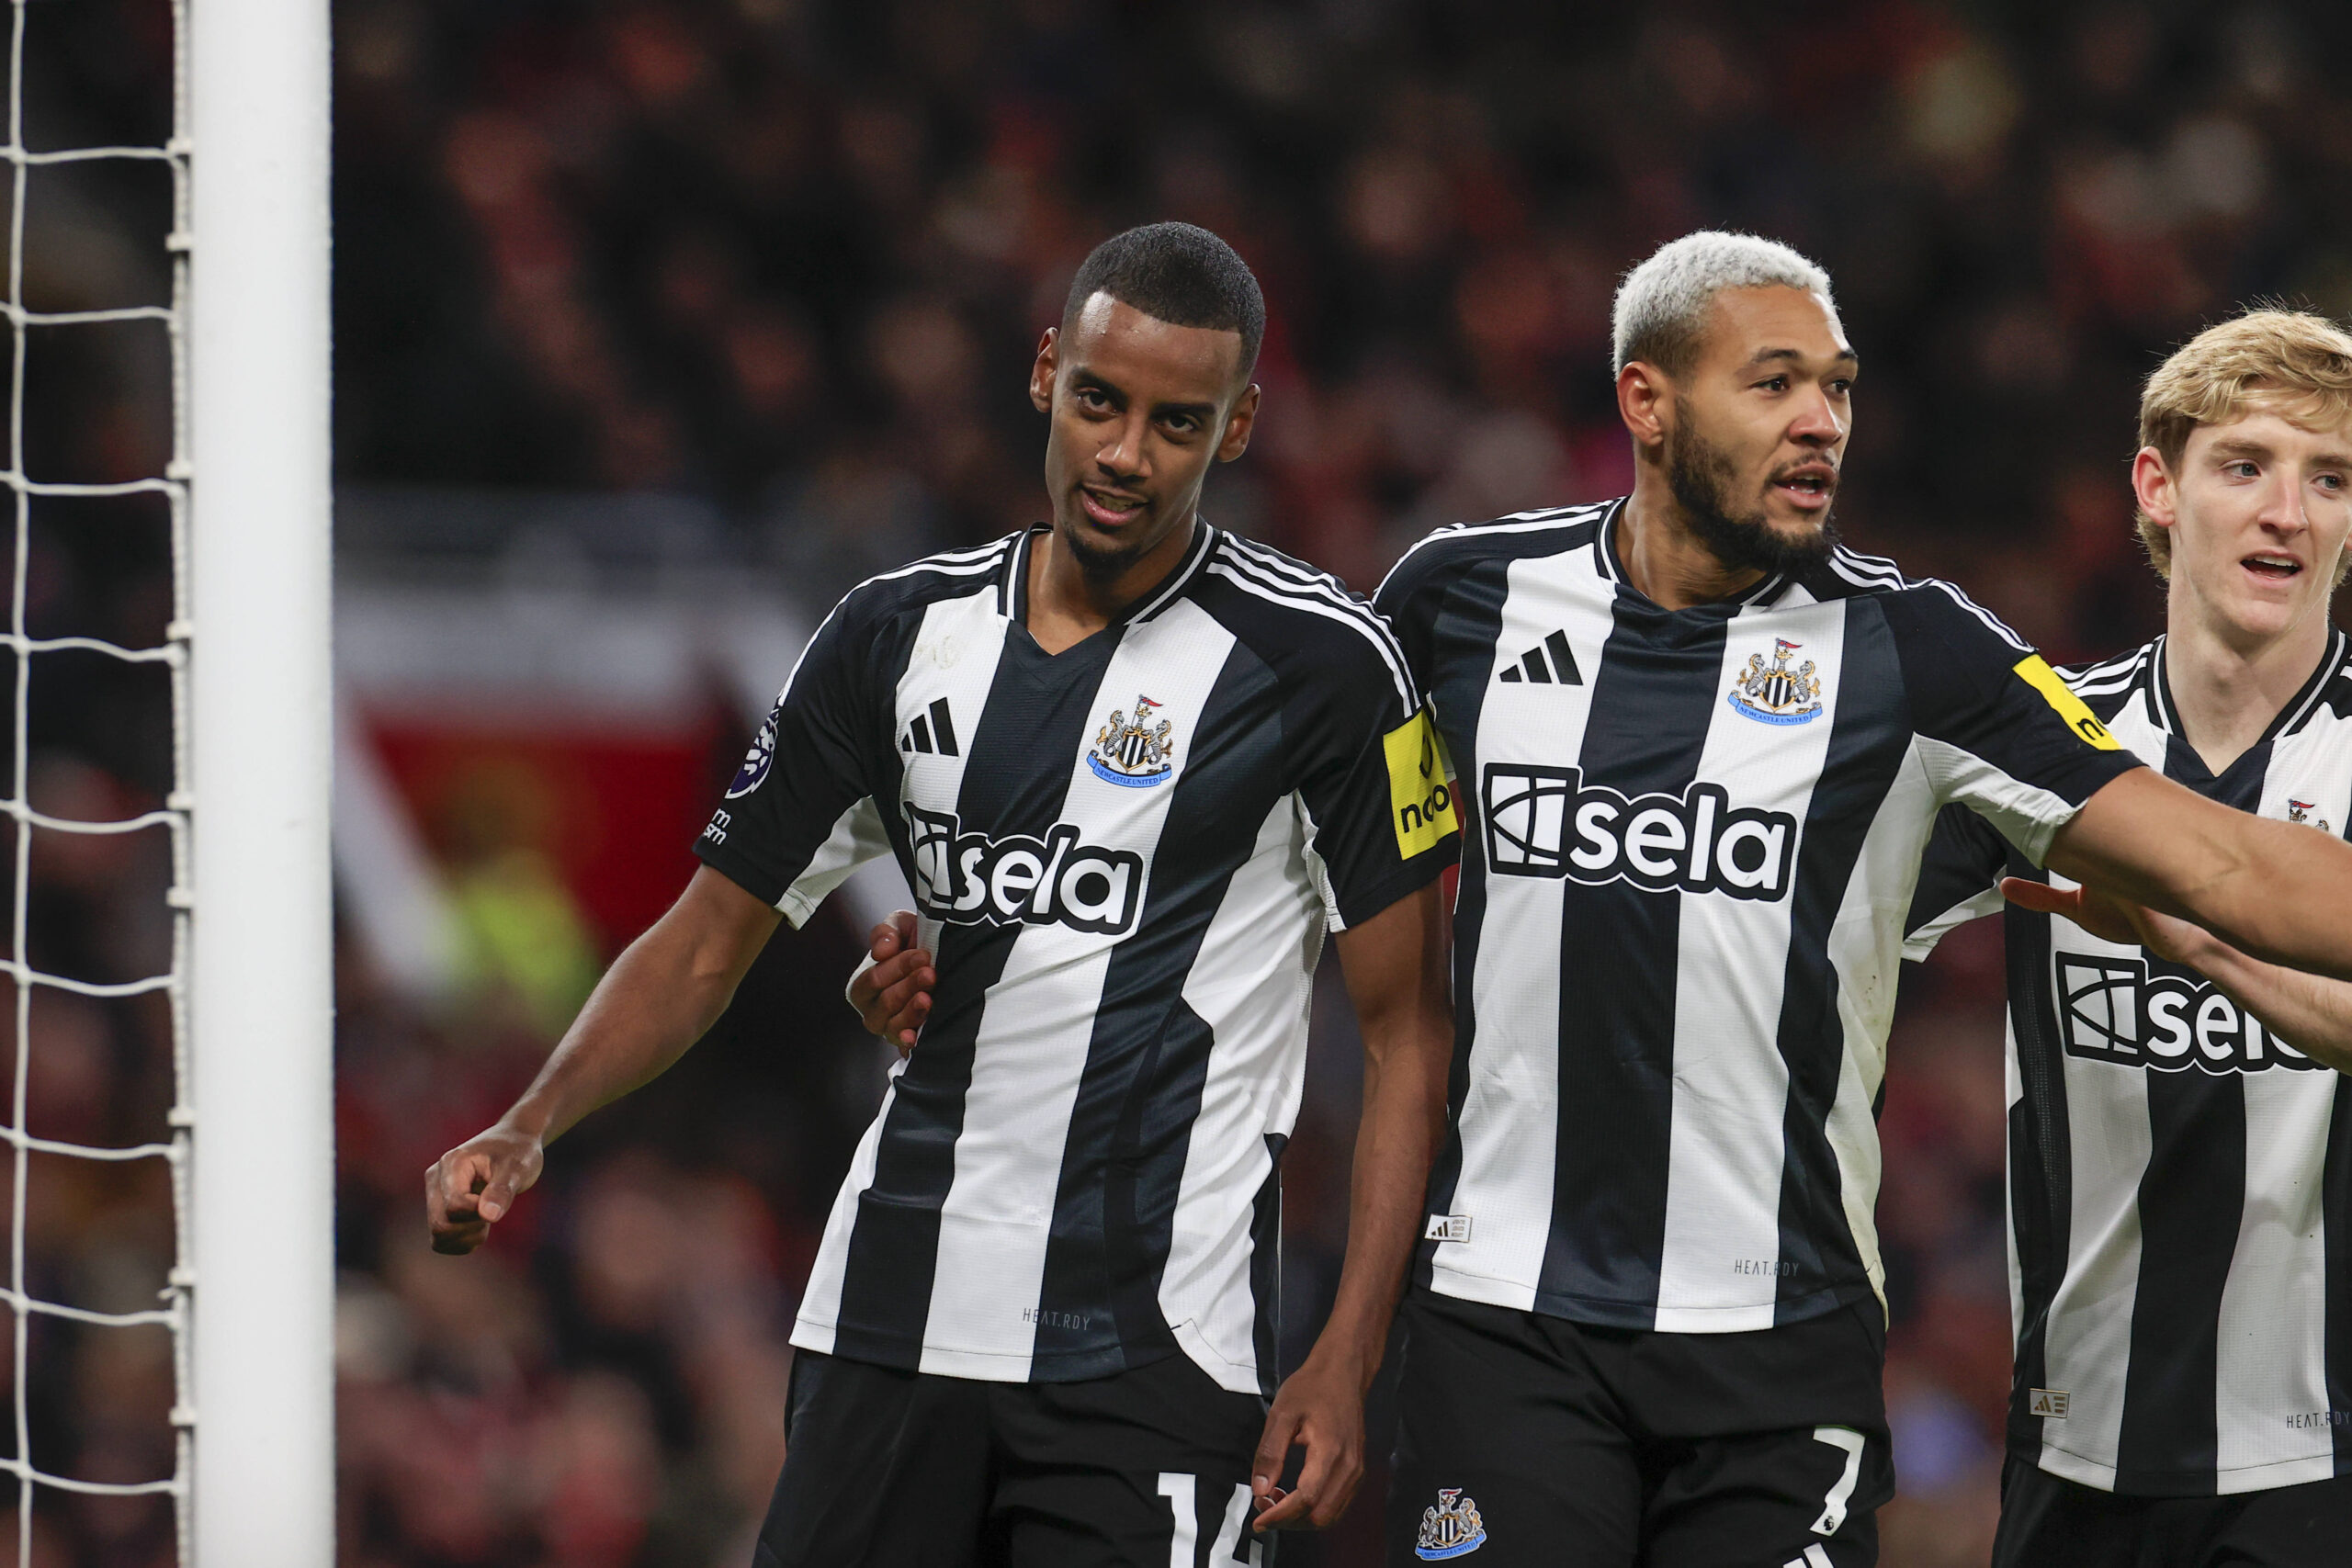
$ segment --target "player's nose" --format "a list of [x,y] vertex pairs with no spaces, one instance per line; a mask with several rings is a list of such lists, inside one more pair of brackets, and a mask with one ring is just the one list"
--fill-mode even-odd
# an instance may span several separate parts
[[1815,388],[1810,395],[1801,400],[1794,412],[1789,433],[1792,439],[1812,446],[1834,445],[1845,436],[1846,426],[1825,389]]
[[1114,437],[1100,449],[1096,460],[1105,472],[1122,478],[1136,477],[1144,472],[1146,464],[1143,421],[1130,420],[1120,424]]

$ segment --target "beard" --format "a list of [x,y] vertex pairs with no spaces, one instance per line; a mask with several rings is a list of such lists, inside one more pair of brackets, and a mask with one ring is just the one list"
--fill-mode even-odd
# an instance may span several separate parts
[[1678,405],[1678,430],[1668,455],[1668,479],[1672,494],[1690,520],[1701,542],[1728,570],[1754,569],[1770,573],[1797,571],[1826,560],[1840,539],[1834,523],[1826,513],[1818,529],[1793,538],[1772,528],[1759,502],[1743,514],[1733,511],[1732,490],[1737,479],[1737,468],[1730,455],[1698,432],[1688,404]]
[[1159,542],[1156,538],[1117,547],[1104,547],[1087,538],[1078,525],[1060,531],[1061,540],[1068,547],[1082,576],[1095,584],[1108,584],[1116,579]]

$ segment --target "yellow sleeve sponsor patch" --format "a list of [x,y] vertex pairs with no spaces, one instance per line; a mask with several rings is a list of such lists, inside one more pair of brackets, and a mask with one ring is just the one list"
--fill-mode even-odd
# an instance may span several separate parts
[[2031,655],[2014,666],[2015,672],[2035,689],[2079,737],[2094,747],[2107,750],[2121,750],[2119,742],[2041,655]]
[[1437,845],[1460,829],[1449,776],[1452,771],[1441,737],[1425,708],[1384,737],[1385,757],[1391,788],[1392,818],[1400,856],[1408,859]]

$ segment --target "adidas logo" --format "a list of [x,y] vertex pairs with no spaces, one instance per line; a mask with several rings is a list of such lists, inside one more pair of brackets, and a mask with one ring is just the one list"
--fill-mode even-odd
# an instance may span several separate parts
[[1498,678],[1508,683],[1546,683],[1580,684],[1584,682],[1563,630],[1555,630],[1546,636],[1539,646],[1528,649],[1514,665],[1505,668]]
[[899,747],[901,752],[960,756],[948,701],[943,697],[929,705],[928,716],[917,716],[900,737]]

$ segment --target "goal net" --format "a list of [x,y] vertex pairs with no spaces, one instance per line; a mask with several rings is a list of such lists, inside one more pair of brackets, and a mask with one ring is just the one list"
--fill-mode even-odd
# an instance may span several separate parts
[[[12,833],[7,984],[14,1038],[6,1121],[9,1427],[0,1446],[0,1562],[32,1568],[73,1551],[87,1521],[164,1506],[181,1562],[320,1568],[333,1561],[331,942],[326,841],[329,756],[325,5],[313,0],[119,0],[111,26],[169,22],[171,66],[136,138],[73,134],[105,118],[44,74],[93,24],[76,9],[11,0],[7,75],[8,493],[14,546],[6,642],[13,682],[6,808]],[[164,538],[169,605],[138,636],[135,615],[62,626],[48,584],[125,517],[151,516]],[[51,1260],[44,1244],[93,1192],[153,1210],[171,1258],[147,1303]],[[92,1344],[105,1335],[167,1341],[168,1432],[99,1443],[72,1419],[83,1369],[119,1364]],[[169,1047],[167,1105],[92,1105],[71,1090],[88,1042],[73,1025],[110,1009],[147,1009]],[[76,460],[104,444],[55,438],[59,409],[105,423],[108,369],[134,381],[151,368],[168,430],[148,472]],[[112,792],[85,785],[49,743],[59,706],[112,705],[114,729],[139,728],[160,776]],[[94,194],[153,179],[156,232],[114,236],[150,254],[133,265],[61,266]],[[75,877],[104,889],[105,908],[158,939],[76,943],[47,887]],[[160,299],[121,287],[139,278],[164,279]]]

